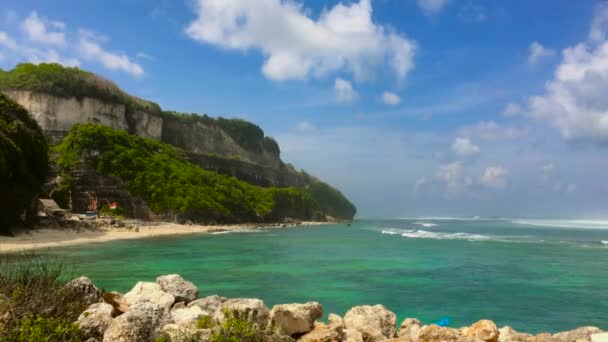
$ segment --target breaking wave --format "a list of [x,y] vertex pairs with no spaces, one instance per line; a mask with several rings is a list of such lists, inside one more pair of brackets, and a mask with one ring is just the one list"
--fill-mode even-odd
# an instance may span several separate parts
[[608,247],[608,240],[603,240],[600,242],[604,245],[607,245]]
[[517,220],[513,220],[512,223],[517,224],[523,225],[538,226],[548,227],[563,228],[576,228],[599,229],[608,229],[608,221],[602,220],[549,220],[527,219],[519,219]]
[[415,222],[412,224],[418,225],[429,228],[432,227],[436,227],[437,225],[438,224],[423,222]]
[[226,230],[213,232],[210,234],[215,235],[231,234],[244,233],[259,233],[264,232],[264,230],[256,229],[237,229],[235,230]]
[[465,240],[474,241],[495,240],[499,240],[498,237],[494,237],[486,235],[466,233],[462,233],[460,232],[456,233],[434,232],[427,231],[423,230],[409,229],[402,229],[391,228],[382,230],[382,234],[395,235],[399,235],[403,237],[410,238],[434,239],[441,240]]

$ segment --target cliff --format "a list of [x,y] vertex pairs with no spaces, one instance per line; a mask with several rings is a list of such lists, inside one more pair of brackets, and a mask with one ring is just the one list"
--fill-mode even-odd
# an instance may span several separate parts
[[[296,187],[309,193],[308,189],[319,190],[310,192],[326,214],[339,219],[352,219],[356,211],[355,207],[338,191],[326,184],[295,169],[281,160],[279,145],[270,137],[266,136],[261,128],[247,121],[236,119],[213,118],[206,115],[185,114],[162,110],[157,104],[127,94],[113,83],[97,75],[75,68],[65,68],[56,64],[21,64],[9,71],[0,71],[0,91],[28,110],[39,125],[50,143],[56,146],[64,139],[71,128],[78,124],[91,123],[169,144],[185,151],[185,160],[208,170],[233,177],[256,186],[281,188]],[[119,197],[130,203],[138,203],[136,198],[123,198],[125,186],[111,179],[93,179],[91,171],[83,168],[73,184],[83,186],[74,204],[88,201],[84,194],[87,187],[105,189],[112,198]],[[138,217],[146,211],[145,207],[135,206],[128,212]],[[51,189],[58,174],[50,173],[46,189]],[[329,200],[323,197],[328,194],[332,195]]]

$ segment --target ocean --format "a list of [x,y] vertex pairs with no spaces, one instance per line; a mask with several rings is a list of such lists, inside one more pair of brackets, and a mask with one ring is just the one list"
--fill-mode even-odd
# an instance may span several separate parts
[[350,226],[343,224],[276,230],[249,231],[236,233],[208,234],[117,241],[52,249],[43,253],[61,257],[75,273],[89,276],[100,288],[126,292],[138,281],[153,281],[158,275],[176,273],[193,282],[201,289],[201,296],[217,294],[229,297],[254,297],[263,299],[268,306],[281,303],[317,301],[323,305],[326,317],[331,311],[342,316],[351,306],[380,303],[397,314],[399,321],[407,317],[416,317],[428,324],[448,315],[455,327],[468,325],[482,318],[492,319],[500,326],[509,325],[517,330],[535,333],[565,331],[579,326],[594,325],[608,330],[608,222],[596,221],[430,218],[406,218],[389,220],[358,220]]

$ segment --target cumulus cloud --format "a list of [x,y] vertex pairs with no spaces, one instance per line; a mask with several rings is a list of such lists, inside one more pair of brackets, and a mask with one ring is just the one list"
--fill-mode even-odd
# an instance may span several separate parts
[[501,166],[491,166],[486,168],[482,176],[481,175],[480,183],[490,188],[494,188],[499,189],[507,187],[507,181],[505,178],[508,173],[507,169]]
[[300,121],[296,126],[297,131],[302,132],[310,132],[315,130],[316,128],[308,121]]
[[461,156],[472,156],[478,154],[480,150],[479,146],[475,145],[471,142],[469,138],[457,137],[451,147],[451,149],[457,154]]
[[351,83],[345,80],[340,78],[336,78],[334,85],[334,89],[336,100],[340,103],[350,103],[357,100],[358,96],[357,92],[353,88]]
[[80,32],[80,36],[78,45],[78,49],[85,59],[92,60],[100,63],[107,68],[111,70],[120,70],[128,73],[136,77],[140,77],[144,74],[144,70],[139,64],[132,61],[126,54],[110,52],[104,49],[99,43],[95,36],[88,32]]
[[303,80],[311,77],[320,77],[343,70],[350,72],[359,80],[370,78],[373,71],[386,64],[390,67],[401,82],[412,68],[415,49],[415,42],[387,27],[373,22],[371,0],[362,0],[347,5],[340,3],[329,9],[322,12],[318,19],[313,18],[302,5],[293,1],[270,0],[264,1],[236,0],[196,0],[197,17],[186,29],[187,35],[198,41],[234,50],[258,49],[266,58],[262,68],[263,75],[274,81]]
[[525,127],[507,126],[501,125],[493,121],[482,121],[474,125],[460,128],[460,134],[469,137],[474,137],[483,141],[491,141],[495,142],[500,141],[510,141],[522,138],[528,135],[529,131]]
[[547,48],[542,45],[538,42],[534,41],[529,47],[528,64],[532,66],[536,64],[542,59],[554,56],[556,54],[555,50]]
[[38,16],[37,12],[34,11],[22,22],[21,26],[27,37],[29,39],[36,42],[47,45],[51,45],[61,47],[65,46],[66,42],[64,31],[66,27],[64,23],[60,22],[51,22]]
[[541,122],[545,122],[557,128],[565,140],[601,143],[608,143],[608,98],[606,94],[608,87],[608,41],[606,35],[608,16],[608,3],[601,3],[597,9],[588,41],[564,49],[562,60],[555,71],[553,79],[546,83],[544,95],[530,97],[527,102],[527,106],[522,113]]
[[453,194],[460,193],[464,191],[473,185],[473,180],[468,176],[463,175],[463,167],[461,162],[456,161],[451,163],[445,164],[440,165],[438,169],[435,174],[435,177],[439,180],[445,183],[447,194]]
[[438,13],[439,12],[448,4],[449,0],[417,0],[417,2],[418,6],[422,9],[425,14],[429,15],[433,15]]
[[76,31],[69,30],[68,26],[62,22],[49,20],[34,11],[21,21],[15,13],[12,20],[21,30],[17,32],[17,38],[11,37],[6,31],[0,31],[0,51],[3,55],[5,60],[15,63],[24,61],[34,63],[57,63],[67,66],[80,66],[83,60],[100,64],[107,69],[122,71],[138,77],[144,74],[143,67],[126,54],[110,51],[103,47],[102,42],[108,41],[108,38],[84,29],[80,29]]
[[383,93],[381,98],[382,102],[388,105],[394,106],[399,104],[401,102],[401,98],[397,94],[390,92],[387,91]]

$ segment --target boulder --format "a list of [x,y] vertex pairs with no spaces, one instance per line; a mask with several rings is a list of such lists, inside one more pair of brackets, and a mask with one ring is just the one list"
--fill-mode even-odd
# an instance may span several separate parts
[[475,341],[498,342],[499,332],[494,322],[490,320],[481,320],[468,327],[462,328],[462,333],[465,337]]
[[102,297],[103,301],[113,306],[114,310],[113,313],[113,317],[118,316],[128,311],[129,305],[127,301],[121,293],[113,291],[113,292],[102,293]]
[[608,332],[604,333],[596,333],[591,335],[591,342],[608,342]]
[[344,329],[345,342],[364,342],[362,334],[358,331],[353,329]]
[[269,317],[269,310],[262,300],[253,298],[235,298],[233,299],[229,299],[223,302],[216,312],[214,317],[217,322],[223,322],[227,312],[241,317],[245,317],[255,323],[261,324],[266,322]]
[[188,307],[195,306],[199,307],[205,311],[210,314],[214,314],[218,309],[222,303],[226,301],[226,298],[217,295],[214,295],[195,300],[187,304]]
[[339,325],[344,326],[344,322],[342,318],[338,315],[333,313],[330,313],[328,316],[328,320],[330,324],[335,324]]
[[118,317],[113,320],[104,335],[103,342],[142,342],[153,341],[156,335],[160,332],[160,328],[169,322],[169,318],[166,309],[163,305],[149,302],[137,302],[130,307],[129,311]]
[[400,337],[406,337],[410,340],[413,341],[417,340],[421,327],[421,323],[418,319],[412,318],[407,318],[400,324],[400,329],[398,335]]
[[180,342],[203,341],[210,341],[213,332],[209,329],[198,329],[194,327],[188,327],[176,324],[166,324],[161,330],[161,334],[165,337],[165,341],[170,342]]
[[196,325],[199,319],[206,314],[200,307],[196,306],[191,307],[174,309],[171,310],[171,317],[174,323],[180,325],[184,326],[189,325]]
[[169,309],[173,304],[175,300],[174,296],[162,290],[162,288],[158,284],[150,282],[138,282],[131,291],[124,295],[124,297],[129,305],[131,305],[142,302],[150,302],[150,303],[162,305],[165,309]]
[[346,337],[344,333],[344,328],[340,325],[333,324],[327,325],[323,323],[316,323],[313,329],[307,333],[301,336],[296,340],[299,342],[339,342],[344,341]]
[[378,305],[372,306],[367,305],[354,307],[345,314],[344,319],[345,328],[359,331],[362,335],[364,340],[369,341],[386,339],[395,337],[396,331],[395,332],[396,317],[394,313],[388,310],[382,305]]
[[523,333],[520,333],[516,331],[509,326],[505,326],[505,327],[499,329],[499,333],[498,342],[525,342],[532,338],[532,335]]
[[464,340],[462,334],[457,330],[453,328],[447,327],[441,327],[432,323],[431,325],[423,326],[420,330],[418,337],[418,342],[436,342],[440,341],[445,342],[459,342]]
[[304,304],[289,304],[275,305],[270,312],[270,316],[273,326],[280,328],[284,334],[291,336],[297,334],[307,333],[313,329],[315,321],[323,316],[323,310],[321,305],[317,302],[309,302]]
[[552,335],[548,333],[541,333],[531,337],[528,341],[531,342],[554,342]]
[[191,282],[184,280],[180,275],[176,274],[160,276],[156,279],[156,283],[160,286],[162,290],[174,296],[176,301],[183,301],[187,303],[197,298],[199,294],[199,289]]
[[113,318],[112,314],[114,310],[112,305],[105,303],[96,303],[91,305],[78,317],[77,324],[85,337],[88,338],[101,338],[106,330],[109,326]]
[[101,297],[102,293],[101,292],[88,277],[82,276],[72,280],[65,284],[65,288],[80,296],[84,297],[90,303],[94,303],[99,301]]
[[591,341],[591,335],[594,334],[600,333],[603,331],[596,327],[590,326],[585,327],[581,327],[571,331],[557,333],[552,336],[556,342],[578,342],[578,340]]

